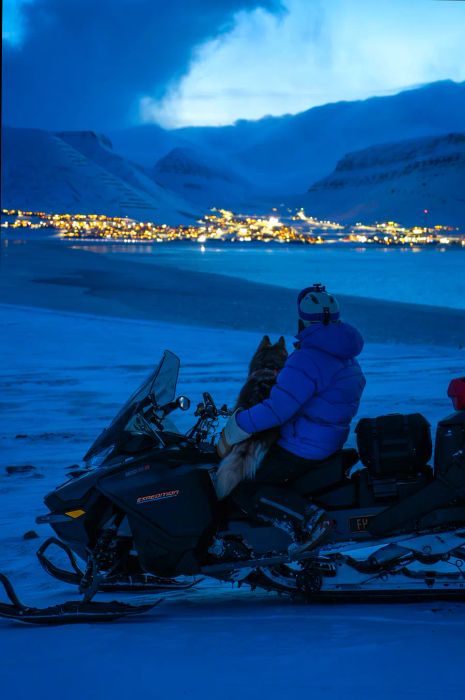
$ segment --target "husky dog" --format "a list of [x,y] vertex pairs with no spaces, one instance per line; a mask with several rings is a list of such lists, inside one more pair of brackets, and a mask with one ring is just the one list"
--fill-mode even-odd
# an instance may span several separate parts
[[[217,473],[216,490],[219,499],[223,499],[241,482],[246,479],[253,479],[259,466],[271,445],[278,439],[279,429],[271,429],[254,435],[248,439],[232,447],[228,454],[222,460]],[[234,410],[249,408],[269,397],[272,388],[276,381],[276,376],[284,365],[288,356],[284,337],[280,337],[277,343],[272,344],[268,335],[265,335],[252,358],[249,367],[248,377],[238,397]]]

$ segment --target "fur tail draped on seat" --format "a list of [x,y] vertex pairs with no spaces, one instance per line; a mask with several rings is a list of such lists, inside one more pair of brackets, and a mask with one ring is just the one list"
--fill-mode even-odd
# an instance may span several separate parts
[[270,446],[268,441],[254,439],[250,439],[233,446],[229,453],[223,459],[217,473],[215,486],[218,499],[223,499],[231,493],[238,484],[245,480],[253,480],[257,470],[260,465]]

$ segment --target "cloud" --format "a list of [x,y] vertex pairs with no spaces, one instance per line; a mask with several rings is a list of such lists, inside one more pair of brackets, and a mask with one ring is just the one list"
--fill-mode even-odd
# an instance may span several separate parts
[[24,5],[34,1],[35,0],[3,0],[2,25],[2,39],[12,45],[20,45],[24,38],[25,29],[24,24]]
[[279,0],[179,0],[170,3],[165,0],[22,0],[7,0],[6,15],[9,25],[3,54],[3,121],[12,125],[51,128],[114,128],[137,121],[139,114],[139,101],[148,94],[154,99],[162,99],[171,81],[180,79],[189,66],[194,46],[230,29],[235,13],[259,5],[276,12],[281,8]]
[[267,114],[295,113],[326,102],[357,99],[398,91],[402,88],[443,79],[465,80],[465,3],[418,0],[315,0],[285,0],[286,13],[275,14],[259,9],[245,10],[237,14],[230,30],[196,48],[189,71],[162,98],[148,93],[141,101],[141,116],[146,121],[154,121],[169,127],[206,124],[214,125],[229,124],[240,118],[255,119]]

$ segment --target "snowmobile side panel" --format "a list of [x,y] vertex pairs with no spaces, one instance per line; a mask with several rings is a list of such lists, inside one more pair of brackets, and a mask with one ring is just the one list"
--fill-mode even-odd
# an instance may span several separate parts
[[101,470],[95,469],[77,477],[69,479],[69,480],[55,489],[45,496],[44,501],[48,508],[53,511],[60,510],[65,506],[69,509],[75,504],[82,502],[90,490],[95,486],[102,474]]
[[360,501],[358,497],[358,490],[356,481],[354,480],[348,481],[347,479],[339,485],[335,485],[335,487],[322,493],[314,494],[310,494],[315,502],[322,507],[328,510],[340,508],[356,508]]
[[119,505],[127,515],[135,546],[143,569],[156,575],[166,577],[195,574],[199,572],[196,552],[200,541],[212,524],[217,501],[207,466],[189,465],[170,468],[163,464],[141,463],[129,470],[112,474],[100,481],[99,488],[110,500]]
[[417,522],[422,518],[437,509],[442,508],[458,498],[465,499],[465,458],[464,454],[458,454],[454,459],[446,473],[437,476],[433,481],[417,492],[380,513],[370,523],[370,532],[377,537],[381,537],[393,532],[411,523]]
[[378,479],[371,476],[367,469],[361,469],[349,479],[345,478],[331,487],[322,491],[310,491],[309,493],[314,501],[327,510],[344,509],[350,510],[361,508],[384,508],[395,502],[406,498],[418,491],[432,480],[432,472],[428,470],[413,477],[403,478]]
[[94,545],[96,533],[101,523],[108,519],[111,515],[113,507],[110,501],[106,498],[96,489],[92,489],[82,501],[77,502],[73,501],[68,504],[60,504],[60,510],[64,517],[51,520],[50,524],[59,538],[67,543],[72,550],[82,559],[86,560],[88,548]]
[[231,535],[242,538],[246,545],[259,555],[263,554],[270,551],[286,551],[289,546],[292,542],[290,535],[285,531],[263,523],[256,523],[245,520],[240,521],[232,521],[228,523],[227,533],[220,532],[217,536],[221,538],[223,534]]
[[461,449],[465,449],[465,410],[453,414],[440,421],[437,426],[434,456],[434,465],[436,474],[445,473],[451,465],[455,453]]
[[[213,511],[216,501],[213,487],[207,468],[189,465],[172,469],[162,465],[149,463],[140,465],[130,473],[121,471],[101,480],[98,489],[114,502],[121,504],[129,516],[136,517],[158,527],[169,537],[175,538],[184,537],[200,537],[213,516]],[[136,478],[127,478],[133,476],[132,472],[137,470]]]
[[458,525],[465,523],[465,502],[463,505],[451,506],[444,508],[439,508],[421,518],[418,523],[419,529],[424,530],[428,529],[443,528],[452,524]]

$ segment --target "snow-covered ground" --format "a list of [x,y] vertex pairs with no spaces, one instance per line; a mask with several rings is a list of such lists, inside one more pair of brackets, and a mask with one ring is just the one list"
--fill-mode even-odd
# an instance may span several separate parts
[[[435,603],[408,605],[296,605],[275,596],[208,582],[187,594],[167,596],[164,603],[140,619],[105,625],[34,629],[0,623],[0,696],[6,700],[80,698],[232,698],[418,698],[455,700],[464,696],[463,641],[465,607],[459,604]],[[2,305],[0,309],[0,407],[2,416],[0,436],[0,570],[11,576],[25,602],[42,605],[77,596],[75,592],[47,577],[39,568],[34,554],[39,543],[51,533],[46,526],[35,526],[35,517],[44,510],[42,495],[62,481],[69,465],[79,462],[91,440],[109,422],[122,402],[154,365],[166,347],[179,354],[182,364],[178,392],[187,394],[195,405],[203,390],[209,390],[219,403],[233,401],[245,375],[248,359],[260,339],[256,333],[180,326],[164,323],[89,316]],[[375,415],[395,411],[424,413],[433,424],[451,410],[445,391],[450,377],[464,374],[463,352],[457,348],[387,345],[367,345],[361,359],[368,381],[360,415]],[[7,465],[36,465],[38,475],[5,475]],[[186,429],[193,419],[191,414],[180,414],[179,426]],[[36,529],[41,539],[24,541],[23,532]]]

